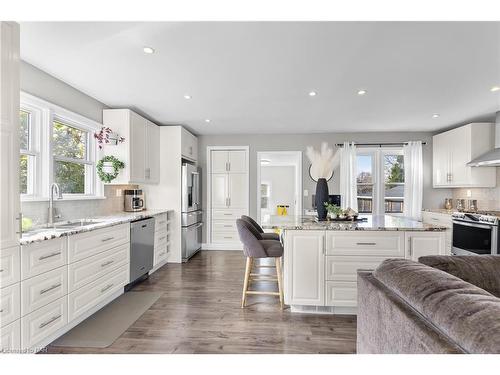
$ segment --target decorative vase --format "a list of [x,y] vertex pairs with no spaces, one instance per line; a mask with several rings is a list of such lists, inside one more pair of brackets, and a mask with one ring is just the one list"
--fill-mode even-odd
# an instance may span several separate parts
[[324,203],[329,201],[329,195],[328,186],[327,182],[325,178],[319,178],[317,182],[315,200],[318,218],[319,221],[324,221],[327,216],[327,210]]

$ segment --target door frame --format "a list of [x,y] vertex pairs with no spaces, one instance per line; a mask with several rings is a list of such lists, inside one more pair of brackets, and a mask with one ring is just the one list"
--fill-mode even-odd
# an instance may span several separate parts
[[[303,153],[302,151],[287,151],[285,150],[281,151],[258,151],[256,161],[256,187],[257,191],[256,214],[256,221],[261,224],[261,207],[260,209],[261,193],[260,187],[261,179],[261,170],[260,166],[262,158],[264,154],[278,154],[276,155],[285,154],[294,154],[297,159],[295,164],[296,170],[295,178],[296,198],[296,210],[300,216],[301,215],[303,206],[302,188],[303,182],[302,175]],[[283,164],[283,166],[292,166],[292,164]]]
[[[207,184],[207,189],[206,222],[206,243],[202,245],[202,249],[224,250],[218,246],[212,246],[212,239],[211,235],[212,223],[212,213],[211,190],[211,151],[232,151],[236,150],[245,151],[246,155],[246,183],[248,191],[246,206],[246,214],[248,215],[250,204],[250,184],[249,180],[250,170],[249,145],[246,146],[207,146],[206,162]],[[227,250],[237,250],[234,245],[230,244],[227,248]]]

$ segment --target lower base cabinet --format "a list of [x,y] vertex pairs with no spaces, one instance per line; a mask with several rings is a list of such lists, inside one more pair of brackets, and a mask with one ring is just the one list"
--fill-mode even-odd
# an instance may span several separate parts
[[373,270],[386,259],[393,258],[405,258],[417,261],[420,256],[429,255],[450,255],[445,246],[446,232],[440,231],[375,232],[343,231],[338,232],[315,230],[291,230],[285,232],[284,279],[285,303],[294,306],[315,306],[351,308],[355,309],[357,305],[357,271],[361,269],[366,270]]
[[16,354],[21,348],[21,320],[19,319],[5,326],[0,328],[0,353],[11,353]]

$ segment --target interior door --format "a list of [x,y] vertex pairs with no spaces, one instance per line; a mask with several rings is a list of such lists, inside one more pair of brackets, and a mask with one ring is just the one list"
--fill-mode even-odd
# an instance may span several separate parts
[[229,197],[228,206],[232,208],[243,208],[247,207],[248,188],[246,185],[247,181],[246,174],[242,173],[241,174],[228,174],[228,188],[229,192],[228,199]]
[[245,173],[247,169],[246,151],[239,150],[237,151],[229,151],[228,154],[228,171],[231,173]]
[[213,150],[215,151],[211,151],[211,173],[227,173],[228,163],[228,153],[227,151],[223,151]]
[[212,183],[211,192],[212,208],[227,208],[228,204],[228,174],[224,173],[217,173],[212,175]]

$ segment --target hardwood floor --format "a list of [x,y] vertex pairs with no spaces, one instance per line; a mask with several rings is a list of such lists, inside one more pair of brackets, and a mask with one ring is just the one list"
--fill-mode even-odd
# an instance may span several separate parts
[[[351,316],[314,315],[310,314],[293,314],[287,309],[280,311],[278,298],[273,296],[249,296],[246,309],[240,309],[245,263],[245,258],[240,251],[202,251],[196,255],[186,264],[169,264],[158,271],[147,280],[135,287],[133,291],[163,291],[162,297],[145,313],[111,346],[105,349],[52,347],[47,348],[49,353],[243,353],[354,353],[356,337],[356,318]],[[271,290],[276,288],[272,286],[262,287]],[[268,268],[266,272],[274,272]]]

